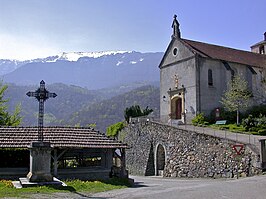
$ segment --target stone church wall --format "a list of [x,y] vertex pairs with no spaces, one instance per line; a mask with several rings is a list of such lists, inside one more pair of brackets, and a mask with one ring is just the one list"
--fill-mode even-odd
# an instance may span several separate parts
[[[217,60],[201,58],[199,63],[200,67],[200,93],[201,91],[200,98],[200,112],[204,112],[206,116],[207,115],[216,108],[221,107],[221,103],[220,103],[222,95],[227,88],[227,84],[231,79],[231,72],[226,70],[226,69],[222,62]],[[211,70],[212,72],[213,85],[209,85],[208,82],[208,70]]]
[[[230,70],[226,70],[225,66],[223,64],[220,60],[216,60],[205,58],[200,58],[199,64],[200,66],[200,93],[201,91],[200,98],[200,112],[204,112],[207,115],[216,108],[222,106],[220,102],[222,97],[227,89],[227,85],[231,80],[232,75]],[[257,86],[257,82],[259,82],[259,73],[255,74],[252,74],[251,70],[245,65],[234,63],[229,62],[230,68],[235,71],[235,75],[240,75],[245,78],[248,84],[249,89],[256,95],[257,90],[261,87],[261,85]],[[212,86],[208,85],[208,69],[212,70],[213,84]],[[257,99],[254,99],[251,103],[254,105],[259,104]]]
[[156,159],[158,159],[156,150],[160,144],[165,150],[165,163],[163,171],[163,177],[207,177],[218,178],[222,177],[227,178],[236,177],[237,165],[238,165],[240,176],[246,176],[255,175],[261,171],[257,167],[259,160],[259,155],[254,152],[248,145],[244,145],[244,153],[240,156],[236,156],[236,154],[232,147],[235,143],[231,141],[202,134],[199,134],[195,132],[183,130],[173,127],[152,122],[136,122],[130,124],[120,132],[120,140],[128,144],[130,148],[126,152],[126,163],[130,174],[137,175],[153,175],[158,174]]

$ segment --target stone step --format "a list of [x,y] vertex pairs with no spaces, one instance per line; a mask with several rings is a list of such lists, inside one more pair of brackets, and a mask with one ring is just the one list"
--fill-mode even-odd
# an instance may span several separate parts
[[29,178],[19,178],[19,181],[14,181],[12,182],[15,188],[23,188],[27,187],[44,186],[50,185],[57,186],[68,186],[65,183],[54,177],[53,176],[53,181],[45,182],[31,182],[27,179]]

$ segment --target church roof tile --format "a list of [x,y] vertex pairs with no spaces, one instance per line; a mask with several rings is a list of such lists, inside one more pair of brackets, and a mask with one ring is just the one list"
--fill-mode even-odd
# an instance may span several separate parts
[[181,39],[191,50],[199,54],[203,57],[207,57],[220,60],[225,61],[233,62],[242,64],[261,68],[263,67],[266,68],[266,55],[263,55],[256,53],[240,50],[221,46],[195,41],[185,39]]

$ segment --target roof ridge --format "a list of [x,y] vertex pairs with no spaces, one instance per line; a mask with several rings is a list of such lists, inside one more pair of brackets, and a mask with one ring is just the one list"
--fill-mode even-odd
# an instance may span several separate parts
[[239,49],[234,48],[220,45],[216,44],[212,44],[204,42],[192,40],[186,39],[182,39],[182,40],[186,41],[199,43],[212,46],[224,48],[234,50],[243,52],[252,54],[255,55],[264,56],[266,56],[258,53],[255,53],[250,51]]
[[224,46],[220,46],[216,44],[211,44],[198,41],[196,41],[185,39],[181,39],[185,44],[189,45],[190,48],[193,49],[198,52],[198,54],[203,56],[204,58],[207,54],[207,57],[209,57],[213,59],[226,61],[245,65],[250,66],[262,68],[266,68],[266,55],[261,54],[249,51],[242,50]]
[[266,41],[264,40],[262,41],[257,43],[249,47],[251,47],[251,48],[262,44],[266,44]]
[[[195,50],[200,53],[206,56],[207,57],[211,57],[209,55],[203,52],[197,48],[196,48],[185,41],[190,41],[194,42],[195,41],[184,39],[179,40],[182,42],[184,42],[185,45],[189,45],[189,47],[193,49],[194,50]],[[202,43],[204,42],[200,42],[198,43]]]

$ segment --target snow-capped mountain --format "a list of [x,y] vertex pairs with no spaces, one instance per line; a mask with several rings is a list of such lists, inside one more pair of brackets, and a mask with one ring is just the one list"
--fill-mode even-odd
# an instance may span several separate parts
[[132,51],[102,51],[100,52],[67,52],[69,53],[64,52],[59,54],[55,56],[51,56],[43,59],[42,61],[45,62],[55,62],[59,60],[62,61],[62,60],[67,61],[78,61],[79,58],[87,57],[92,58],[98,58],[104,56],[120,54],[128,53],[132,53]]
[[76,52],[66,53],[64,52],[57,55],[36,59],[23,61],[9,60],[0,60],[0,74],[5,82],[7,82],[24,85],[37,85],[42,79],[49,84],[58,82],[67,84],[71,84],[89,88],[92,89],[104,88],[118,85],[126,83],[140,82],[159,81],[159,72],[158,65],[164,53],[143,53],[132,51],[105,51],[103,52]]
[[66,61],[78,61],[79,58],[87,57],[94,58],[98,58],[103,56],[120,54],[127,53],[132,53],[132,51],[103,51],[99,52],[67,52],[69,53],[63,52],[57,55],[51,56],[44,58],[40,58],[22,61],[17,60],[1,59],[0,60],[0,76],[3,75],[7,74],[15,70],[21,66],[27,64],[27,63],[38,62],[46,63],[47,62]]
[[83,52],[73,52],[67,53],[63,52],[59,57],[58,59],[61,60],[74,61],[78,61],[78,59],[83,57],[98,58],[104,56],[120,54],[128,53],[132,53],[132,51],[104,51],[100,52],[87,52],[89,53]]

